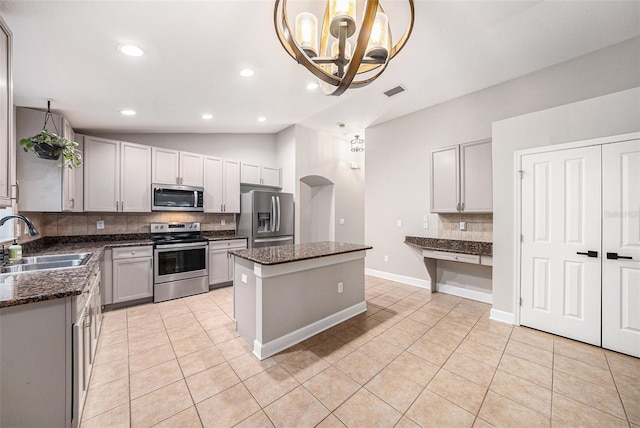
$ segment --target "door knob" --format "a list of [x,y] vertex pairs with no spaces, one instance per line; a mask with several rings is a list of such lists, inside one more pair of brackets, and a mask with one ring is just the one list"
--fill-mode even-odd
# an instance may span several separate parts
[[590,251],[590,250],[586,252],[578,252],[575,254],[582,255],[587,255],[588,257],[597,258],[598,256],[598,252],[596,251]]
[[608,252],[607,255],[607,259],[615,260],[618,259],[627,259],[632,260],[632,257],[630,256],[619,256],[618,253],[612,253]]

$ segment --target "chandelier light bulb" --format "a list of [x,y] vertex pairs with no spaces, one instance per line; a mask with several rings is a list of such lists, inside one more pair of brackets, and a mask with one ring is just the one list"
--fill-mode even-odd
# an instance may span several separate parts
[[389,50],[389,38],[388,17],[383,13],[377,12],[375,17],[365,55],[377,59],[386,60]]
[[316,17],[312,13],[306,12],[302,12],[296,16],[295,23],[295,39],[309,57],[314,57],[318,55],[318,22]]

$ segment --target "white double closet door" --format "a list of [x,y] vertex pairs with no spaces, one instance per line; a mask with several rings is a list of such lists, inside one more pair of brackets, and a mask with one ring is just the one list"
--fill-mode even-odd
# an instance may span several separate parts
[[629,141],[532,154],[522,156],[521,221],[521,295],[520,324],[635,356],[640,356],[640,140]]

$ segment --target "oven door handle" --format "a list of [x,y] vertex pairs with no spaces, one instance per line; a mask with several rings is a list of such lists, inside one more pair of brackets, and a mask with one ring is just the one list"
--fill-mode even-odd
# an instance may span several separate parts
[[159,251],[165,250],[176,249],[199,248],[207,249],[208,243],[197,242],[199,243],[186,243],[166,244],[156,245],[155,249]]

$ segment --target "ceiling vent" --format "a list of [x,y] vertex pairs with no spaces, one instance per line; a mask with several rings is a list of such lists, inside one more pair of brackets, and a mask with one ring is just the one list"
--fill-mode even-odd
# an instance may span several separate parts
[[406,90],[404,87],[400,86],[397,86],[393,88],[384,92],[384,93],[387,97],[391,97],[405,91]]

